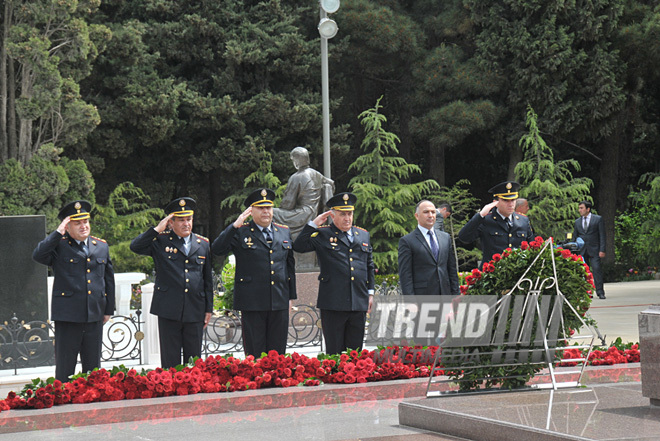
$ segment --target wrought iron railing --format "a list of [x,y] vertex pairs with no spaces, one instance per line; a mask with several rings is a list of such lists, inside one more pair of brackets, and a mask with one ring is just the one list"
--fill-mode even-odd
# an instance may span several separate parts
[[13,369],[16,375],[18,369],[50,365],[54,364],[54,352],[53,327],[49,322],[37,321],[19,321],[18,317],[14,314],[12,318],[0,325],[0,370]]
[[143,323],[140,319],[142,311],[138,309],[135,311],[135,315],[125,316],[113,316],[109,322],[104,325],[104,336],[101,357],[102,361],[118,361],[137,360],[141,365],[142,361],[142,341],[144,338],[144,334],[140,328]]
[[[14,369],[15,375],[19,369],[54,365],[54,326],[48,321],[22,321],[14,315],[9,321],[0,325],[0,370]],[[114,316],[105,324],[102,351],[102,361],[135,361],[142,365],[143,357],[144,322],[142,318],[142,311],[138,309],[129,316]],[[205,331],[202,348],[202,356],[212,355],[241,354],[243,350],[242,334],[240,312],[232,310],[216,311]],[[310,347],[319,347],[323,350],[323,340],[319,310],[313,306],[299,305],[291,309],[287,349],[296,349]],[[400,295],[399,285],[391,286],[384,283],[376,287],[376,295]]]

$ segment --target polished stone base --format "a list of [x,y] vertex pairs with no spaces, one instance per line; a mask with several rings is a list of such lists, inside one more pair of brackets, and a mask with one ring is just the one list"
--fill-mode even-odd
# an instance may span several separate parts
[[540,390],[471,395],[462,395],[402,401],[399,406],[399,420],[402,425],[477,441],[505,440],[509,441],[582,440],[656,440],[660,439],[660,408],[649,405],[649,399],[642,397],[640,383],[620,383],[616,384],[594,384],[587,388],[573,388],[554,391]]

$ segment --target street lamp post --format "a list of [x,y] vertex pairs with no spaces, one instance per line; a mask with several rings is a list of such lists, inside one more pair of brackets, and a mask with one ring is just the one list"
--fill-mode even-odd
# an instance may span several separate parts
[[338,28],[337,23],[326,15],[336,12],[339,8],[340,0],[320,0],[320,19],[318,28],[321,39],[321,60],[322,82],[322,111],[323,133],[324,174],[327,178],[331,178],[330,155],[330,120],[329,97],[328,51],[328,40],[336,35]]

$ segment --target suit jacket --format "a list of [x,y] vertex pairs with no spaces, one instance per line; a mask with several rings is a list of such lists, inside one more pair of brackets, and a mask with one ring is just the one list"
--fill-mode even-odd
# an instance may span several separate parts
[[151,256],[154,261],[156,272],[156,278],[153,297],[150,312],[155,315],[164,318],[188,323],[204,321],[204,313],[213,312],[213,288],[211,256],[208,238],[191,233],[191,246],[187,256],[184,251],[183,241],[174,232],[167,230],[159,234],[154,228],[150,228],[130,242],[130,249],[137,254]]
[[352,226],[353,243],[349,242],[345,234],[334,225],[321,227],[317,229],[307,223],[294,243],[294,250],[302,253],[316,251],[320,267],[318,300],[316,306],[320,309],[339,311],[368,311],[369,295],[368,290],[374,289],[374,265],[372,257],[372,248],[369,234],[366,230]]
[[54,276],[51,310],[51,320],[81,323],[101,321],[105,315],[113,315],[115,308],[115,290],[114,271],[109,254],[109,247],[105,241],[89,235],[88,242],[89,256],[87,256],[79,244],[67,234],[63,235],[55,231],[38,244],[33,253],[33,258],[36,262],[52,267]]
[[234,308],[243,311],[264,311],[289,310],[289,300],[297,298],[296,290],[295,261],[289,229],[287,226],[271,223],[271,230],[273,237],[272,245],[268,245],[259,227],[252,221],[237,228],[230,224],[212,243],[212,251],[217,255],[225,255],[232,251],[236,259],[236,266],[234,290]]
[[573,238],[581,237],[584,240],[585,244],[580,254],[595,257],[599,255],[599,252],[605,252],[606,243],[605,234],[605,228],[600,215],[591,214],[590,222],[586,231],[584,230],[582,217],[576,219],[574,227]]
[[494,254],[500,253],[507,248],[519,248],[522,242],[532,240],[532,233],[529,221],[527,217],[514,212],[512,215],[513,225],[510,232],[505,220],[497,213],[497,209],[495,206],[487,216],[483,217],[477,212],[472,218],[460,231],[458,235],[459,240],[465,243],[470,243],[479,238],[481,239],[482,249],[483,255],[482,262],[489,262]]
[[420,229],[415,227],[415,230],[400,239],[398,251],[399,280],[403,295],[460,295],[459,289],[456,262],[455,262],[452,243],[450,235],[438,229],[434,229],[438,244],[438,256],[437,260],[432,254],[430,247]]

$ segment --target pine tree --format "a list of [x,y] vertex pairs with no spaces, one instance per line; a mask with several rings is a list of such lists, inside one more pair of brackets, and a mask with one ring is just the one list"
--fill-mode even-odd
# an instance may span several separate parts
[[535,233],[545,238],[552,236],[559,240],[564,240],[566,232],[573,231],[573,222],[579,216],[578,209],[578,202],[591,199],[589,192],[593,184],[590,178],[582,177],[574,177],[572,170],[579,171],[581,166],[578,161],[571,159],[555,162],[553,153],[542,137],[537,122],[537,116],[530,105],[527,112],[526,124],[529,132],[522,137],[519,142],[525,158],[516,166],[515,171],[522,186],[520,196],[528,199],[531,207],[528,213]]
[[435,180],[426,180],[414,183],[401,182],[421,173],[421,169],[416,164],[409,164],[402,158],[394,155],[398,154],[397,143],[401,143],[398,136],[385,130],[384,125],[388,120],[381,112],[380,97],[374,107],[361,113],[358,118],[364,127],[365,135],[360,147],[365,153],[356,159],[349,167],[349,171],[356,175],[349,182],[350,189],[358,198],[355,216],[355,222],[369,231],[374,252],[374,262],[381,273],[396,272],[398,256],[398,240],[414,227],[414,205],[432,191],[440,189]]

